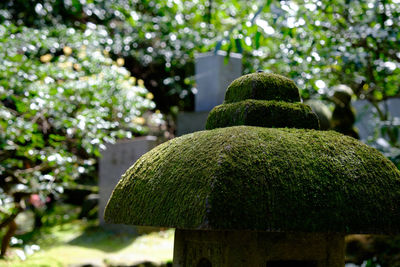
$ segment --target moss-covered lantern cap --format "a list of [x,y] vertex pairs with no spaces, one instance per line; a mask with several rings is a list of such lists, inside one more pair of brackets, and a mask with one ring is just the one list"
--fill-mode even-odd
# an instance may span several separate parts
[[225,96],[225,103],[229,103],[236,102],[248,99],[268,100],[272,100],[290,102],[300,102],[300,97],[299,92],[297,87],[293,81],[281,75],[261,72],[245,75],[233,81],[228,87]]
[[[271,128],[247,125],[240,120],[241,125],[210,127],[210,130],[197,132],[173,139],[160,145],[144,155],[126,172],[114,190],[105,211],[105,220],[111,223],[171,227],[186,229],[257,230],[264,231],[367,233],[398,233],[400,229],[400,173],[394,165],[375,149],[371,148],[355,139],[332,131],[321,131],[313,129],[289,128]],[[243,106],[250,105],[247,100],[241,100]],[[272,100],[260,100],[273,104]],[[275,107],[280,105],[277,100]]]

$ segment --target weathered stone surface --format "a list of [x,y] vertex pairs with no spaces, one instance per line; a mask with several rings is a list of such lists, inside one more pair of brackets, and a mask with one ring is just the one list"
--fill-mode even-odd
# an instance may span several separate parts
[[195,96],[195,112],[209,111],[214,107],[222,103],[224,99],[225,92],[228,85],[242,74],[242,55],[231,53],[229,59],[228,63],[225,63],[226,56],[226,52],[222,51],[218,51],[216,54],[213,52],[200,54],[196,56],[195,73],[197,92]]
[[280,129],[244,126],[237,126],[198,132],[176,138],[159,146],[143,156],[126,172],[114,191],[106,209],[105,217],[108,222],[141,225],[161,226],[188,229],[237,229],[283,231],[362,233],[384,233],[399,232],[400,222],[400,173],[394,165],[376,150],[354,139],[335,132],[298,129]]
[[207,120],[208,114],[208,112],[179,112],[181,113],[178,113],[176,124],[177,122],[176,129],[176,136],[180,136],[198,131],[206,130],[205,129],[205,125]]
[[138,137],[133,140],[123,141],[116,144],[111,144],[107,145],[107,149],[102,153],[99,164],[99,220],[101,225],[104,225],[104,218],[103,216],[106,205],[114,188],[120,179],[122,174],[138,159],[144,154],[153,148],[157,145],[157,141],[155,137],[149,136],[147,137]]
[[231,83],[227,89],[225,96],[225,103],[229,103],[236,102],[248,99],[266,100],[270,100],[292,102],[300,102],[300,95],[297,87],[293,81],[283,76],[279,75],[260,72],[261,73],[254,73],[242,76]]
[[286,127],[293,128],[320,129],[319,125],[318,118],[309,106],[299,102],[300,100],[298,89],[294,83],[289,79],[280,75],[259,72],[243,76],[233,81],[227,90],[224,104],[215,107],[210,113],[206,125],[206,130],[217,128],[242,125],[279,128]]
[[242,125],[279,128],[285,127],[292,128],[319,129],[319,123],[318,118],[309,106],[301,103],[289,103],[282,101],[270,101],[250,99],[228,104],[223,104],[216,107],[209,114],[206,124],[206,130],[217,128]]
[[169,227],[176,228],[174,251],[174,266],[219,267],[235,266],[300,267],[342,267],[344,263],[344,233],[400,233],[400,172],[392,163],[376,150],[354,139],[335,132],[299,128],[318,128],[317,118],[308,106],[301,104],[298,89],[291,80],[279,75],[258,73],[244,76],[232,82],[227,91],[225,102],[212,110],[207,122],[207,131],[202,131],[176,138],[157,147],[144,155],[126,172],[114,191],[105,212],[106,222]]
[[[226,267],[265,266],[286,266],[284,267],[297,266],[328,267],[344,267],[344,235],[336,234],[306,233],[271,233],[256,231],[215,231],[185,230],[177,229],[175,233],[174,262],[174,266],[178,267],[189,266],[196,266],[201,260],[211,262],[211,266]],[[307,263],[307,265],[298,265],[302,263]]]

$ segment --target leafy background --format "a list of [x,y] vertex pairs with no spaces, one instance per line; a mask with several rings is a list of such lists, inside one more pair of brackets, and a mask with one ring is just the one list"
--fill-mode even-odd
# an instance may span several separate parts
[[1,201],[5,210],[1,214],[4,221],[17,213],[25,202],[32,206],[31,194],[40,196],[38,209],[49,210],[53,199],[65,194],[66,188],[73,186],[91,186],[96,184],[97,157],[104,143],[144,134],[155,125],[167,131],[166,136],[173,136],[175,115],[180,111],[193,111],[196,88],[194,68],[195,53],[221,50],[243,54],[244,75],[260,69],[270,72],[276,72],[292,78],[300,88],[303,99],[320,99],[332,109],[334,105],[334,87],[343,83],[352,89],[354,100],[365,100],[371,108],[374,133],[366,141],[386,154],[396,165],[400,165],[399,120],[389,112],[387,100],[399,97],[400,65],[400,0],[321,0],[293,1],[197,0],[191,1],[173,0],[113,0],[107,1],[85,0],[12,0],[0,2],[0,56],[2,63],[0,67],[0,167]]

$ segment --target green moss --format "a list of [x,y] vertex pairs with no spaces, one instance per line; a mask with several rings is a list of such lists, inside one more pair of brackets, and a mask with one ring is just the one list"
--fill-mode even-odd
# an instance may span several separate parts
[[254,100],[251,99],[229,104],[223,104],[216,107],[209,114],[206,125],[206,129],[211,129],[225,127],[242,125],[268,127],[274,127],[281,128],[285,127],[294,128],[319,129],[319,125],[317,116],[312,111],[310,107],[301,103],[290,103],[279,101],[274,101]]
[[364,233],[389,233],[400,232],[400,173],[394,165],[376,150],[367,146],[356,140],[331,131],[322,131],[299,129],[283,129],[243,126],[236,126],[199,132],[176,138],[157,147],[144,155],[126,172],[114,191],[105,211],[105,218],[107,222],[143,225],[173,227],[187,229],[240,229],[282,231]]
[[300,102],[300,97],[298,89],[293,81],[283,76],[275,74],[259,73],[254,73],[252,74],[244,75],[232,82],[227,89],[225,97],[225,103],[229,103],[241,101],[247,99],[269,100],[273,100],[291,102]]

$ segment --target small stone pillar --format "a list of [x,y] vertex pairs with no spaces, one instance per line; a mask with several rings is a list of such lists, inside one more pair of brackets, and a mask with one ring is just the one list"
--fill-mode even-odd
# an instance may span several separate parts
[[320,131],[317,117],[308,105],[302,104],[298,90],[293,81],[276,74],[256,73],[243,76],[233,81],[226,91],[224,104],[214,107],[208,117],[205,130],[175,138],[158,146],[141,157],[125,174],[114,190],[105,210],[105,221],[118,223],[176,228],[174,255],[174,266],[181,267],[338,267],[344,267],[344,235],[352,233],[398,233],[400,229],[400,172],[392,163],[376,150],[351,137],[332,131]]

